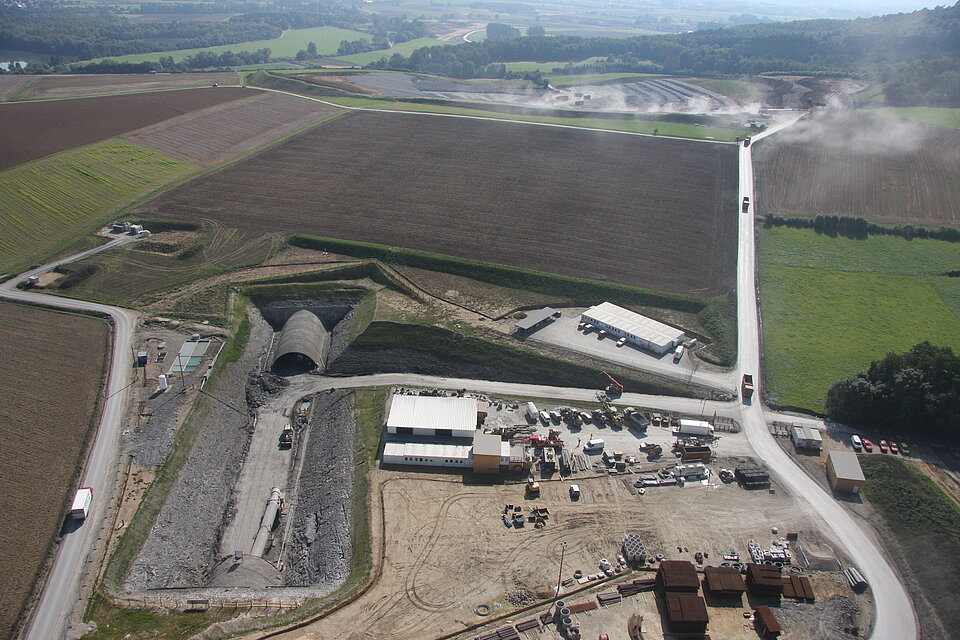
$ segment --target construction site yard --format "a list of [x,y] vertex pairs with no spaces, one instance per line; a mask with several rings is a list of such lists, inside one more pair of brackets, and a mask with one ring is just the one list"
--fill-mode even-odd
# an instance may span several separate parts
[[[649,556],[693,561],[696,551],[706,554],[706,564],[717,564],[733,549],[746,558],[748,539],[765,546],[778,537],[772,530],[798,532],[800,542],[823,551],[831,547],[817,532],[816,521],[796,498],[775,487],[774,491],[749,491],[715,481],[637,493],[620,476],[577,477],[581,499],[571,500],[568,480],[542,482],[542,495],[532,500],[526,496],[523,484],[489,484],[451,475],[377,469],[371,475],[375,557],[382,544],[382,564],[371,588],[356,600],[313,624],[278,636],[289,638],[381,638],[472,637],[508,623],[532,618],[549,607],[559,577],[568,582],[579,569],[585,575],[596,574],[602,557],[615,564],[626,533],[641,534]],[[868,609],[862,602],[833,601],[834,597],[855,598],[840,574],[811,572],[818,603],[805,605],[782,604],[786,638],[842,638],[844,628],[863,623],[853,612]],[[644,639],[665,638],[653,593],[625,598],[621,604],[576,615],[585,637],[607,632],[621,638],[630,615],[644,615]],[[756,632],[746,626],[743,612],[758,604],[771,604],[770,600],[754,601],[750,595],[738,606],[710,607],[710,632],[725,638],[756,638]],[[518,506],[525,512],[535,506],[549,509],[546,527],[505,528],[502,518],[506,505]],[[559,594],[570,602],[595,599],[595,590],[573,593],[581,587],[575,580]],[[652,571],[611,579],[611,583],[654,576]],[[517,609],[540,602],[544,606],[504,617]],[[556,627],[547,627],[547,637],[555,636]],[[535,629],[521,637],[541,637]],[[489,620],[488,629],[473,628]],[[616,590],[608,583],[597,590]]]

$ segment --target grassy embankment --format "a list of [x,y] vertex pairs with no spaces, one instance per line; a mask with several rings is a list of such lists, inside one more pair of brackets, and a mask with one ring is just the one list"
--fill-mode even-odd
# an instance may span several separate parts
[[764,336],[766,393],[778,404],[822,412],[827,388],[838,379],[855,374],[890,351],[903,352],[922,340],[960,349],[960,279],[941,275],[960,266],[960,244],[931,240],[912,240],[876,235],[864,240],[834,238],[807,230],[778,228],[760,231],[760,286]]
[[708,126],[657,119],[626,118],[622,119],[586,117],[542,116],[481,109],[434,102],[414,102],[400,100],[345,96],[341,90],[313,85],[291,78],[283,78],[262,73],[248,75],[247,83],[252,86],[259,86],[319,98],[330,103],[348,107],[395,111],[412,111],[416,112],[459,115],[537,123],[561,125],[584,128],[660,135],[696,139],[711,139],[723,141],[732,141],[745,134],[745,130]]
[[107,221],[107,217],[122,207],[195,170],[193,166],[123,140],[111,139],[30,162],[0,172],[0,272],[15,272],[40,261],[75,241],[78,236],[90,233]]
[[374,244],[295,234],[289,240],[291,245],[363,258],[374,258],[388,264],[412,267],[453,274],[496,285],[557,297],[573,305],[589,306],[605,299],[629,307],[645,307],[664,308],[699,315],[701,321],[712,333],[714,354],[726,364],[736,360],[736,337],[735,308],[727,297],[721,297],[710,300],[653,291],[613,283],[601,282],[463,259],[420,251]]
[[242,51],[252,52],[265,48],[270,48],[272,57],[294,57],[298,51],[306,49],[309,42],[315,42],[319,55],[335,54],[342,40],[350,41],[370,37],[362,32],[331,27],[317,27],[305,29],[292,29],[287,31],[279,38],[211,47],[128,55],[108,58],[120,62],[136,63],[150,61],[157,61],[162,57],[173,57],[175,61],[179,61],[190,55],[203,51],[221,54],[227,51],[238,53]]
[[[144,544],[171,490],[178,480],[180,472],[191,454],[193,445],[209,413],[221,409],[219,404],[203,395],[197,394],[185,420],[175,433],[173,442],[167,457],[157,469],[155,477],[109,559],[100,584],[87,609],[85,619],[97,621],[98,630],[86,636],[91,640],[115,640],[146,635],[174,639],[187,638],[216,621],[231,618],[245,609],[189,613],[172,613],[158,615],[148,611],[123,608],[112,604],[103,593],[121,593],[123,583],[132,562]],[[251,329],[246,298],[238,297],[230,323],[231,338],[224,345],[217,362],[217,367],[209,383],[216,394],[217,374],[226,365],[239,359],[246,347]]]
[[[936,612],[946,629],[956,629],[960,624],[960,610],[956,606],[956,597],[960,590],[960,559],[953,551],[960,543],[960,508],[929,478],[912,466],[897,458],[862,454],[860,461],[867,481],[863,491],[864,496],[882,517],[885,525],[892,533],[899,552],[895,554],[917,581],[925,599]],[[921,615],[921,630],[926,626]]]
[[875,109],[880,113],[888,113],[904,119],[917,121],[949,128],[960,129],[960,108],[903,107],[896,107],[894,108],[887,108]]

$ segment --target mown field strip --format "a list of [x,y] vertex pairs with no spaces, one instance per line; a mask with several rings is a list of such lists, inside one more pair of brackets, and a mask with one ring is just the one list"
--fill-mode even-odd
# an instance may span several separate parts
[[50,252],[119,207],[168,182],[193,170],[193,166],[125,141],[113,139],[77,150],[66,152],[0,172],[0,272],[11,271]]

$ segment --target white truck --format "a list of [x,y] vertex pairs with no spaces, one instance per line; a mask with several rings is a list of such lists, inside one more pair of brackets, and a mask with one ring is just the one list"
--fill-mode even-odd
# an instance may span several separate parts
[[714,427],[705,421],[681,419],[678,427],[674,429],[674,435],[679,436],[684,435],[714,437]]
[[537,422],[538,418],[539,410],[533,402],[526,402],[526,412],[528,420],[532,422]]
[[87,517],[92,500],[93,492],[92,488],[85,487],[78,490],[75,495],[70,512],[70,516],[74,519],[79,520],[83,520]]

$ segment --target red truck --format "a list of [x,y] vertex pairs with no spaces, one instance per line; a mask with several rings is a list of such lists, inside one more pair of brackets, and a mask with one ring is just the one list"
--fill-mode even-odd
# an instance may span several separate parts
[[744,374],[742,384],[742,395],[744,399],[751,398],[753,394],[755,389],[753,381],[753,378],[751,374]]

